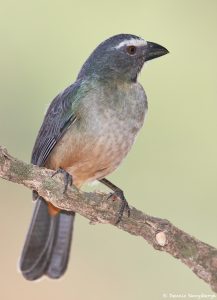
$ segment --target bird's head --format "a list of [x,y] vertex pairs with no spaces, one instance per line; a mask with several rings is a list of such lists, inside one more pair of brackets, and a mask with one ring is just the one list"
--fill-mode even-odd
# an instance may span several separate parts
[[136,81],[138,75],[142,68],[144,63],[149,60],[159,57],[168,53],[169,51],[165,48],[155,43],[145,41],[145,40],[137,36],[128,34],[120,34],[112,37],[106,40],[99,45],[93,52],[87,60],[83,66],[77,78],[83,78],[89,76],[97,77],[103,80],[113,79],[117,79],[129,81]]

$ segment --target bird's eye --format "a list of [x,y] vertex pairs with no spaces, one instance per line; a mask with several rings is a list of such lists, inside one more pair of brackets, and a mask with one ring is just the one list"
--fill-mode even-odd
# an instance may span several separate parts
[[127,53],[131,55],[134,55],[135,54],[137,49],[136,46],[130,45],[132,46],[128,46],[127,49]]

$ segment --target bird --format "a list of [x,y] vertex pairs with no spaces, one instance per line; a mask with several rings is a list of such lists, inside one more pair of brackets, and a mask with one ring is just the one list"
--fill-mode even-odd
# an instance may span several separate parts
[[[67,192],[67,186],[73,184],[79,189],[86,183],[97,180],[108,187],[113,191],[113,196],[120,199],[121,203],[117,216],[117,223],[120,222],[125,209],[129,212],[129,206],[122,190],[108,180],[106,176],[113,172],[120,164],[131,148],[138,132],[142,128],[147,109],[147,99],[144,89],[137,79],[144,64],[148,61],[169,53],[166,48],[158,44],[147,41],[140,37],[132,34],[118,34],[107,39],[98,45],[83,65],[74,83],[58,94],[51,103],[47,110],[32,151],[31,163],[40,167],[45,167],[55,171],[54,175],[58,173],[63,173],[65,187],[63,192]],[[33,190],[33,197],[35,205],[33,214],[20,259],[20,270],[25,279],[32,281],[38,279],[44,275],[52,279],[58,279],[65,273],[68,263],[74,223],[75,213],[63,211],[46,202],[37,192]]]

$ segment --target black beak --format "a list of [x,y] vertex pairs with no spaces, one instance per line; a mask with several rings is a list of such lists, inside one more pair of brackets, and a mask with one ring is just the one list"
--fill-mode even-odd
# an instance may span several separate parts
[[169,53],[169,51],[167,49],[160,45],[155,43],[149,42],[147,42],[147,48],[146,57],[145,61],[151,60]]

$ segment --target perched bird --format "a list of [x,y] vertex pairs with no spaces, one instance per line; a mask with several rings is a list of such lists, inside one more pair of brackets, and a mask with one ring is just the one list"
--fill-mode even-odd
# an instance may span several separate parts
[[[33,149],[31,162],[36,165],[43,166],[56,171],[55,173],[62,172],[65,180],[65,187],[73,182],[76,187],[80,188],[84,183],[97,180],[106,185],[123,201],[117,216],[117,222],[119,222],[125,208],[128,209],[128,205],[122,190],[117,187],[109,181],[105,177],[116,169],[129,151],[139,130],[142,126],[147,108],[147,97],[142,87],[137,81],[138,75],[146,61],[159,57],[168,53],[167,49],[157,44],[146,41],[138,36],[127,34],[119,34],[108,39],[101,43],[93,52],[82,67],[75,82],[58,95],[50,104],[39,132]],[[35,191],[33,195],[36,202],[31,224],[27,235],[20,262],[20,268],[23,275],[27,280],[35,280],[46,274],[49,278],[59,278],[65,272],[68,261],[75,214],[62,211],[46,203]]]

